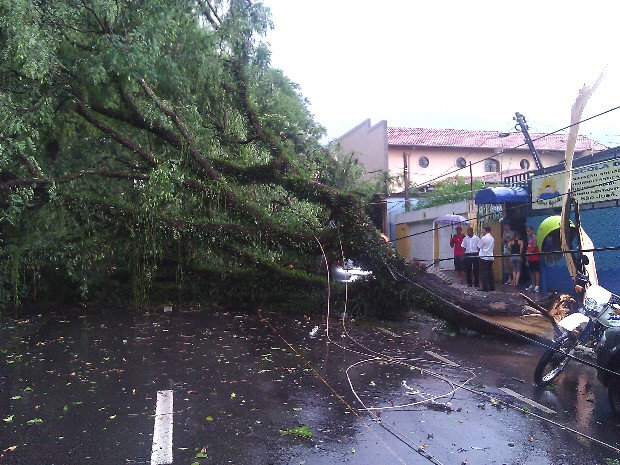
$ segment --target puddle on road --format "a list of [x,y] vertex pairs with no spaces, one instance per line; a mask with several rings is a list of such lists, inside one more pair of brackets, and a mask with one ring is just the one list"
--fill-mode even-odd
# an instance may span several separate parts
[[[106,312],[79,317],[57,318],[22,340],[19,335],[27,332],[28,324],[4,330],[0,369],[0,428],[0,451],[15,446],[0,462],[16,464],[150,463],[156,391],[174,391],[174,431],[173,444],[174,464],[324,464],[346,462],[352,464],[434,463],[567,463],[565,457],[580,457],[582,463],[601,463],[615,454],[607,448],[527,415],[531,407],[516,411],[503,402],[524,406],[498,389],[506,386],[559,412],[552,420],[565,422],[618,447],[617,436],[591,370],[568,369],[564,382],[552,390],[536,392],[529,381],[541,349],[476,335],[450,337],[432,329],[430,322],[395,325],[343,327],[338,319],[330,321],[328,335],[324,320],[270,315],[174,311],[147,315]],[[428,351],[458,362],[459,367],[447,365]],[[313,338],[310,334],[315,326],[320,326]]]

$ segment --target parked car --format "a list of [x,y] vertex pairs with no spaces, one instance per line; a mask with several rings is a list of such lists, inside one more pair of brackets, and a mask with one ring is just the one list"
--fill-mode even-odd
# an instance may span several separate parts
[[364,270],[360,266],[356,266],[352,260],[348,259],[343,262],[337,261],[332,262],[330,266],[330,273],[331,279],[342,282],[348,283],[372,275],[372,271]]

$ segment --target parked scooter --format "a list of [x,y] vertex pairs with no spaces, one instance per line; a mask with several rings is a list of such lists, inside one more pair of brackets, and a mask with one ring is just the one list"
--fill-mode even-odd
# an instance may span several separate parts
[[597,354],[598,377],[608,389],[609,400],[615,414],[620,416],[620,296],[612,293],[599,285],[590,285],[586,274],[578,273],[575,286],[578,291],[586,289],[583,303],[576,312],[570,314],[557,323],[562,332],[553,342],[540,359],[534,373],[534,381],[539,386],[545,386],[551,383],[562,371],[571,359],[578,345],[589,347],[595,350]]
[[608,397],[612,410],[617,417],[620,417],[620,327],[618,319],[620,319],[619,313],[620,313],[617,295],[612,294],[612,299],[617,300],[614,309],[614,315],[612,316],[614,324],[604,332],[597,346],[597,377],[607,389],[608,393]]

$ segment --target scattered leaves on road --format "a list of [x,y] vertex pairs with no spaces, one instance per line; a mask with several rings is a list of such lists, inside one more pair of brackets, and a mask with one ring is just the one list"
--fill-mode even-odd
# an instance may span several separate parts
[[299,437],[308,439],[313,437],[313,433],[311,429],[306,425],[298,426],[286,429],[279,429],[280,434],[285,435],[291,435]]

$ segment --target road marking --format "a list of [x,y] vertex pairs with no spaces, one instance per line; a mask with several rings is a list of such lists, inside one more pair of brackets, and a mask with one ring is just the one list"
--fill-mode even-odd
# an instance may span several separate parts
[[510,389],[509,388],[501,387],[500,390],[534,407],[539,409],[546,413],[553,414],[557,413],[555,411],[544,406],[530,399],[525,397]]
[[155,419],[153,441],[151,459],[151,465],[156,465],[171,464],[173,461],[172,444],[173,432],[173,390],[157,391],[157,398]]
[[455,367],[459,367],[460,365],[442,356],[431,351],[426,351],[424,352],[428,354],[449,365],[450,366]]

